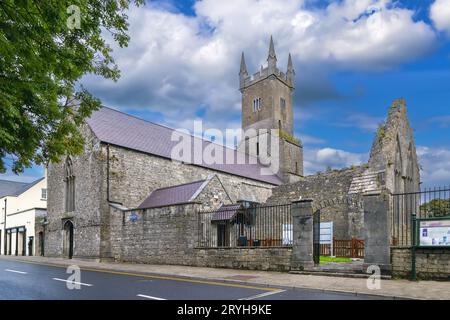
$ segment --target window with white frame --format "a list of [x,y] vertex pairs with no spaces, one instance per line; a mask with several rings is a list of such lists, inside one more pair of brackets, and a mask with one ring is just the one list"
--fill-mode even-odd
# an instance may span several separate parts
[[42,188],[41,191],[41,198],[42,200],[46,200],[47,198],[47,190],[46,188]]
[[260,111],[262,107],[261,98],[255,98],[253,101],[253,111],[255,112]]

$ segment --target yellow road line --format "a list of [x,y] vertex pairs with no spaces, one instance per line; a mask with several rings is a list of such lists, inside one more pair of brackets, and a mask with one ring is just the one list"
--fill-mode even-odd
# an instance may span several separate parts
[[[265,291],[282,291],[281,289],[255,286],[238,284],[228,283],[213,281],[205,280],[201,280],[182,278],[171,276],[163,276],[144,274],[135,273],[102,269],[99,269],[87,267],[80,267],[80,270],[121,275],[131,276],[164,280],[168,280],[186,282],[212,285],[250,289]],[[70,265],[57,264],[43,263],[32,261],[28,261],[16,259],[4,259],[7,261],[13,261],[31,264],[62,268],[65,268]]]

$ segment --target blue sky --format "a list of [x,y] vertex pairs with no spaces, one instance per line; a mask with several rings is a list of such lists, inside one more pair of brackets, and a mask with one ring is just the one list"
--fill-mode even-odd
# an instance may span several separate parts
[[[129,15],[131,42],[127,49],[113,48],[123,77],[115,84],[89,75],[81,82],[107,105],[152,121],[175,127],[191,128],[193,120],[202,119],[207,127],[236,128],[240,126],[240,94],[238,90],[238,77],[240,53],[245,52],[249,73],[256,72],[265,62],[270,34],[274,37],[279,68],[285,69],[288,53],[292,53],[296,75],[296,89],[294,97],[295,127],[296,134],[305,144],[305,165],[308,173],[314,173],[327,167],[339,168],[366,161],[377,125],[382,122],[393,99],[403,97],[407,100],[409,116],[414,130],[419,157],[423,168],[422,179],[426,186],[450,184],[450,8],[450,0],[418,0],[414,1],[372,0],[304,0],[166,1],[148,1],[144,8],[132,9]],[[35,167],[28,170],[20,177],[13,177],[10,172],[2,177],[18,180],[30,180],[42,174],[42,168]]]

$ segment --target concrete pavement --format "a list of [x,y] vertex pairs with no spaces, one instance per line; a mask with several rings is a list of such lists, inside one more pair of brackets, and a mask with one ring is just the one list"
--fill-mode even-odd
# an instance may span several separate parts
[[201,279],[220,282],[224,283],[270,287],[302,289],[312,289],[330,293],[346,293],[354,295],[374,295],[394,298],[425,299],[450,299],[450,282],[425,281],[415,282],[404,280],[380,280],[380,289],[370,290],[367,285],[367,279],[360,279],[283,273],[277,272],[242,270],[206,268],[182,266],[133,264],[87,261],[74,259],[70,260],[56,258],[38,257],[9,257],[1,256],[1,260],[14,260],[31,263],[52,264],[59,266],[76,265],[87,269],[92,268],[120,272],[128,272],[179,277],[190,279]]

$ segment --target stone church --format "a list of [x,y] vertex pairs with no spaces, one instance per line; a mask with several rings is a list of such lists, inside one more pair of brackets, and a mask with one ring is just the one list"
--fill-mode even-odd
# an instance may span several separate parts
[[[232,149],[192,136],[188,137],[203,150],[214,148],[215,152],[232,155],[233,159],[244,158],[243,162],[211,163],[203,160],[183,161],[174,160],[171,154],[177,143],[173,138],[174,129],[140,119],[104,106],[92,115],[81,128],[86,143],[83,154],[75,157],[66,157],[59,162],[48,164],[48,220],[45,225],[45,255],[97,259],[117,259],[127,261],[187,264],[185,256],[192,256],[196,223],[188,212],[198,210],[210,210],[244,201],[260,203],[286,203],[304,197],[313,198],[323,212],[323,219],[336,221],[338,236],[344,238],[361,235],[364,224],[358,198],[362,193],[384,188],[394,192],[418,189],[420,178],[412,130],[407,119],[405,102],[401,100],[394,102],[385,125],[380,128],[375,139],[368,164],[361,166],[309,176],[303,174],[303,147],[301,141],[294,137],[293,97],[295,72],[290,54],[285,73],[278,68],[274,44],[271,37],[266,66],[250,76],[247,70],[244,54],[242,54],[239,75],[239,88],[242,94],[242,130],[254,133],[243,136],[239,148]],[[276,154],[261,153],[261,144],[273,140],[274,136],[279,147]],[[279,169],[270,174],[265,173],[267,158],[275,157],[279,162]],[[170,248],[181,246],[187,244],[181,262],[170,252]],[[142,226],[127,230],[122,227],[129,221],[142,221]],[[154,259],[143,259],[150,249],[154,248]],[[151,234],[145,232],[145,226],[153,228]]]

